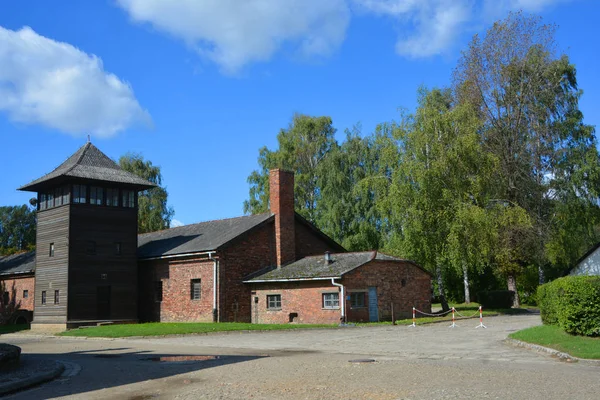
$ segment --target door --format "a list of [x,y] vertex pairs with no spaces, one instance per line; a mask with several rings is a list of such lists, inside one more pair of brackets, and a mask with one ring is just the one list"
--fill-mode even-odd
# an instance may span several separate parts
[[111,304],[110,300],[111,296],[111,286],[97,286],[97,319],[101,320],[105,320],[110,319],[110,312]]
[[376,287],[369,287],[368,290],[368,301],[369,317],[369,321],[372,322],[379,322],[378,304]]

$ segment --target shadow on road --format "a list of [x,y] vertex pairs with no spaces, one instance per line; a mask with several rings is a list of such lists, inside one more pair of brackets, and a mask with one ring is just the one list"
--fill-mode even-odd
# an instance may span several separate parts
[[[10,399],[44,399],[92,392],[103,389],[116,387],[146,381],[172,377],[196,371],[269,357],[268,355],[187,354],[162,353],[143,351],[135,351],[129,348],[114,348],[112,349],[77,351],[63,353],[23,354],[23,359],[28,361],[52,359],[76,364],[82,368],[76,375],[68,378],[69,370],[65,371],[62,378],[35,388],[14,394]],[[181,382],[170,380],[169,385],[178,384],[183,385],[195,382],[182,377]]]

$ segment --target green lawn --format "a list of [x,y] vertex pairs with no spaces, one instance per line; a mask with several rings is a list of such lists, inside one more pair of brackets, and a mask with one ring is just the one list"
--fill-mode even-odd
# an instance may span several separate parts
[[30,325],[28,324],[21,324],[17,325],[13,324],[8,324],[10,325],[0,325],[0,334],[3,334],[16,332],[30,329]]
[[63,336],[108,337],[111,338],[120,337],[143,336],[156,336],[180,334],[191,334],[228,331],[273,330],[301,329],[330,328],[336,327],[338,325],[316,324],[262,324],[240,323],[146,323],[142,324],[120,324],[81,328],[67,331],[59,334]]
[[595,338],[579,336],[574,336],[566,333],[556,326],[546,325],[542,325],[526,329],[510,334],[509,337],[515,339],[525,342],[536,344],[570,354],[575,357],[586,359],[600,359],[600,338]]

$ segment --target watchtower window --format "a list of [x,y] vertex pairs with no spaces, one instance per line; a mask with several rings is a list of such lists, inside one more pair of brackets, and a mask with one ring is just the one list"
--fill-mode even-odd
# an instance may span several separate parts
[[46,291],[42,291],[41,302],[42,305],[45,305],[46,303]]
[[79,203],[83,204],[86,203],[86,186],[84,185],[73,185],[73,203]]
[[50,243],[49,248],[49,257],[54,257],[55,251],[55,247],[54,243]]
[[102,205],[103,203],[103,188],[99,187],[92,186],[91,188],[90,186],[90,204],[97,205]]
[[134,208],[135,204],[134,192],[130,190],[123,190],[122,195],[123,201],[122,203],[123,207],[130,208]]
[[56,188],[54,194],[55,206],[61,206],[63,203],[63,189],[62,187],[60,188]]
[[42,210],[46,209],[46,195],[45,193],[41,193],[40,196],[39,205],[39,209]]
[[109,206],[118,206],[119,204],[119,190],[110,188],[106,190],[106,205]]
[[48,193],[46,194],[47,204],[47,208],[51,208],[54,207],[54,197],[53,193]]

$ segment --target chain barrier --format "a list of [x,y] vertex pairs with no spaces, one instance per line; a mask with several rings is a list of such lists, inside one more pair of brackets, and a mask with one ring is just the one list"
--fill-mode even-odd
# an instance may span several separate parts
[[408,325],[410,327],[416,327],[416,314],[418,313],[426,316],[437,317],[442,317],[452,312],[452,323],[448,328],[453,328],[457,327],[456,322],[455,313],[460,317],[465,318],[472,318],[479,314],[480,324],[474,328],[487,328],[483,323],[483,319],[482,306],[480,306],[478,310],[474,314],[470,316],[466,316],[457,311],[454,306],[450,310],[440,313],[427,313],[419,310],[414,307],[412,309],[412,324]]

